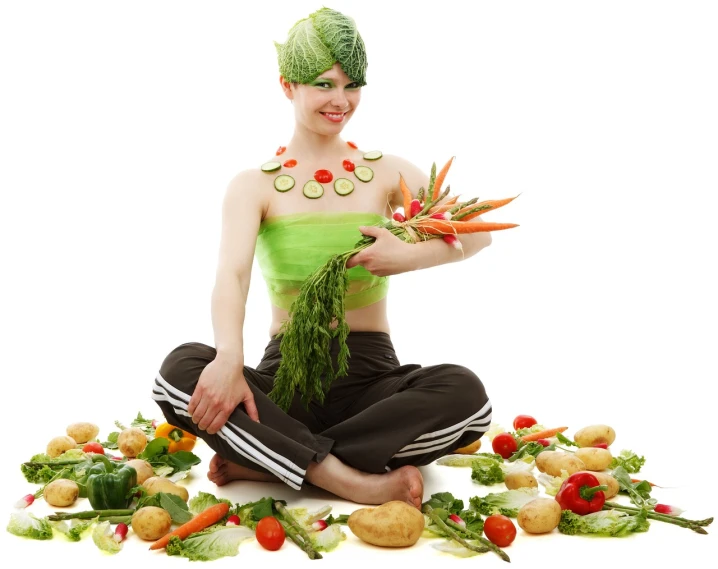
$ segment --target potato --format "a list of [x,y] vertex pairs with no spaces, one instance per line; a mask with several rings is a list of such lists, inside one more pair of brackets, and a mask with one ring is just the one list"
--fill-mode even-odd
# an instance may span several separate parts
[[66,479],[56,479],[46,485],[43,491],[43,497],[49,506],[60,507],[64,507],[71,506],[75,502],[79,495],[79,487],[74,481]]
[[593,472],[588,470],[585,472],[589,472],[593,475],[598,479],[600,485],[607,485],[609,489],[604,491],[605,499],[609,500],[617,495],[619,491],[620,487],[618,481],[612,476],[608,474],[600,472]]
[[587,447],[577,449],[574,455],[583,461],[585,465],[585,469],[589,471],[601,471],[608,468],[613,458],[611,453],[607,449]]
[[170,514],[162,508],[153,506],[147,506],[139,509],[134,512],[131,519],[131,526],[134,533],[143,540],[150,541],[155,541],[166,535],[170,530],[172,522]]
[[586,470],[585,465],[582,460],[576,457],[575,455],[557,451],[543,451],[536,457],[535,462],[537,469],[541,472],[546,473],[552,476],[561,476],[561,471],[566,470],[569,475],[582,470]]
[[594,447],[595,445],[604,443],[610,446],[615,440],[616,435],[614,429],[606,425],[591,425],[581,429],[574,434],[574,440],[579,447]]
[[155,476],[154,471],[151,465],[147,461],[139,459],[131,459],[126,462],[127,465],[132,466],[136,470],[137,474],[137,484],[141,485],[149,478]]
[[475,442],[463,447],[453,451],[458,454],[473,454],[480,449],[481,445],[481,439],[475,440]]
[[186,502],[189,498],[188,490],[182,486],[176,484],[167,478],[156,476],[152,476],[144,481],[142,485],[147,491],[148,496],[154,495],[160,492],[174,494],[182,498]]
[[541,534],[553,531],[558,525],[560,521],[562,512],[561,507],[555,499],[547,498],[537,498],[523,505],[518,512],[517,520],[518,526],[528,533],[535,534]]
[[504,481],[506,486],[509,490],[521,488],[538,488],[538,482],[531,472],[521,471],[519,472],[513,472],[506,475]]
[[374,508],[362,508],[353,512],[349,517],[347,522],[351,531],[364,542],[383,547],[405,547],[413,545],[418,541],[424,529],[425,523],[423,514],[416,508],[403,501],[391,501]]
[[96,438],[99,432],[99,427],[93,423],[85,422],[79,422],[68,425],[66,429],[67,435],[74,439],[79,444],[84,444]]
[[71,436],[59,436],[52,439],[48,444],[46,450],[46,454],[52,458],[55,458],[62,454],[68,450],[73,449],[77,447],[77,443]]
[[129,458],[134,458],[143,451],[147,444],[147,438],[144,432],[140,429],[136,427],[125,429],[119,434],[117,442],[120,452],[125,456]]

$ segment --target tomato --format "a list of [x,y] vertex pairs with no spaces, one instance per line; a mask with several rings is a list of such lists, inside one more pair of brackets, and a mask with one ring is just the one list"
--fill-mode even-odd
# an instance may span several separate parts
[[328,183],[332,181],[333,177],[332,173],[328,170],[324,169],[320,169],[315,172],[314,177],[317,182],[322,183]]
[[505,547],[511,544],[515,539],[517,531],[511,519],[506,516],[498,514],[494,514],[485,518],[483,530],[486,536],[491,542],[500,547]]
[[355,164],[350,160],[347,159],[343,160],[343,168],[347,171],[352,173],[355,169]]
[[507,459],[517,450],[518,446],[516,439],[509,433],[500,433],[494,437],[492,444],[493,452],[500,455],[505,459]]
[[261,519],[256,526],[256,538],[260,545],[266,549],[272,551],[278,550],[285,541],[285,530],[279,521],[270,515]]
[[537,420],[533,417],[529,415],[518,415],[513,422],[513,426],[514,430],[529,428],[536,424],[537,424]]
[[283,165],[284,167],[291,168],[296,166],[297,164],[297,160],[293,159],[288,159],[290,160],[285,161]]
[[104,449],[100,443],[94,442],[89,442],[82,447],[82,452],[87,453],[105,454]]
[[279,146],[276,152],[276,155],[280,155],[286,151],[286,147],[284,146]]
[[358,147],[355,143],[351,141],[347,141],[347,143],[351,148],[355,149],[359,148]]

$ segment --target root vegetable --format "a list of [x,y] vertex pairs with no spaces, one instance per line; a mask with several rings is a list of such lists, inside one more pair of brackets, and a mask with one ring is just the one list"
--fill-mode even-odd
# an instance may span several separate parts
[[128,460],[126,464],[133,467],[136,471],[137,475],[137,484],[141,485],[148,479],[155,476],[154,471],[150,463],[144,460],[140,459],[132,459]]
[[567,471],[569,475],[582,470],[586,470],[585,465],[581,459],[572,454],[556,451],[549,451],[547,450],[542,452],[536,457],[535,461],[537,469],[552,476],[561,476],[561,470]]
[[581,429],[574,434],[574,440],[579,447],[593,447],[596,445],[605,443],[608,447],[615,441],[616,433],[610,426],[597,424],[585,427]]
[[510,490],[521,488],[537,488],[538,484],[537,479],[530,472],[522,471],[517,472],[511,472],[505,475],[504,481],[507,488]]
[[532,534],[541,534],[553,531],[558,525],[560,521],[562,512],[560,505],[555,499],[545,498],[536,498],[520,508],[517,518],[518,525],[525,531]]
[[458,449],[454,452],[458,454],[473,454],[480,449],[481,445],[481,439],[479,439],[474,442],[464,447]]
[[124,429],[118,437],[117,443],[120,451],[123,455],[129,458],[134,458],[144,450],[148,442],[147,437],[143,431],[136,427],[131,427],[133,428]]
[[99,433],[99,427],[93,423],[85,422],[79,422],[68,425],[66,429],[67,435],[74,439],[79,444],[84,444],[96,438]]
[[68,450],[73,449],[77,447],[77,443],[71,436],[59,436],[52,439],[48,444],[46,450],[46,454],[52,458],[56,458]]
[[403,501],[391,501],[374,508],[362,508],[353,512],[349,517],[347,522],[351,531],[364,542],[383,547],[405,547],[413,545],[417,542],[423,532],[425,523],[423,514],[416,508]]
[[601,471],[609,467],[613,458],[609,450],[601,448],[589,447],[578,448],[574,455],[584,462],[586,470],[593,471]]
[[162,508],[153,506],[146,506],[135,511],[132,516],[131,525],[133,532],[142,539],[148,541],[155,541],[166,535],[170,531],[172,522],[170,513]]
[[79,487],[74,481],[66,479],[57,479],[47,484],[43,491],[43,497],[48,504],[55,507],[64,507],[71,506],[77,499],[79,495]]
[[142,485],[147,491],[147,494],[151,496],[161,492],[177,495],[186,502],[189,498],[188,490],[182,486],[176,484],[170,480],[164,477],[152,476],[144,481]]

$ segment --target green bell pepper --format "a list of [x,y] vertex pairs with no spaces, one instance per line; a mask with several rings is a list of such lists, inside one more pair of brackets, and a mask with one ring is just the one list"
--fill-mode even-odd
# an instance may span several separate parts
[[134,468],[126,464],[115,465],[105,457],[101,457],[100,461],[89,469],[87,481],[87,496],[91,505],[95,510],[118,509],[123,509],[128,507],[134,497],[129,492],[137,483],[137,474]]

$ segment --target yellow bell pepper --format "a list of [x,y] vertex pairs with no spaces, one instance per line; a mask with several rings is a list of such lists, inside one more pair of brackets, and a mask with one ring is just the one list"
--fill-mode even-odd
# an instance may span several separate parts
[[191,451],[195,445],[197,437],[194,435],[168,423],[164,423],[157,426],[155,430],[155,438],[161,437],[167,439],[169,442],[169,447],[168,452],[173,453],[180,450]]

